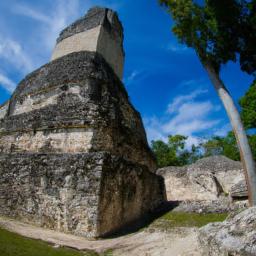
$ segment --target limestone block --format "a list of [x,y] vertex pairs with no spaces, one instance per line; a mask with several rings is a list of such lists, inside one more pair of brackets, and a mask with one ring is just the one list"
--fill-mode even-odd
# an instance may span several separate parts
[[216,200],[219,194],[218,187],[214,178],[211,174],[189,173],[185,168],[179,167],[167,167],[157,171],[158,174],[163,176],[165,180],[166,192],[168,201],[189,201],[193,200],[197,201],[204,200]]
[[124,56],[123,45],[123,29],[116,13],[111,10],[102,8],[93,8],[83,17],[62,31],[59,38],[57,39],[57,43],[53,52],[51,60],[53,60],[74,52],[87,51],[99,52],[109,64],[120,79],[124,78],[123,77]]
[[202,255],[219,256],[233,255],[242,256],[249,256],[256,255],[256,242],[255,244],[256,230],[255,228],[256,224],[256,207],[251,207],[251,208],[230,217],[222,223],[212,223],[200,229],[198,238],[202,251]]
[[162,203],[165,198],[163,181],[161,177],[149,172],[145,166],[135,164],[104,152],[96,153],[66,154],[0,154],[0,193],[1,203],[0,214],[18,218],[26,222],[61,231],[89,237],[103,236],[119,229],[150,212]]
[[48,64],[27,76],[19,85],[14,93],[10,102],[10,112],[8,118],[0,119],[0,151],[5,152],[83,152],[107,151],[117,155],[121,155],[129,160],[148,166],[151,171],[156,171],[155,159],[147,143],[146,135],[140,115],[129,102],[128,96],[123,85],[105,61],[99,54],[90,52],[80,52],[67,55]]
[[89,152],[92,147],[93,130],[89,129],[77,128],[70,129],[72,130],[67,129],[47,131],[28,132],[24,133],[19,132],[9,135],[5,135],[1,137],[0,144],[0,152],[8,153],[15,152],[55,152],[70,153]]
[[201,159],[194,164],[182,167],[166,167],[158,170],[157,173],[164,177],[168,201],[184,201],[217,200],[222,197],[231,194],[232,188],[234,185],[245,180],[245,178],[241,163],[234,161],[223,156],[217,156]]
[[239,199],[248,198],[248,190],[247,185],[245,180],[242,180],[232,186],[230,192],[231,197],[234,199]]
[[92,51],[96,52],[99,38],[101,30],[101,26],[98,26],[98,27],[76,34],[64,39],[56,45],[54,50],[52,56],[51,60],[54,60],[68,54],[73,52],[86,51]]

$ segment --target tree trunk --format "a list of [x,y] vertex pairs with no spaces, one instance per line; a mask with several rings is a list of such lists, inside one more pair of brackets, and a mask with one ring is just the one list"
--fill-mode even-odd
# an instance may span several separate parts
[[234,101],[220,78],[219,73],[209,64],[204,64],[204,66],[225,108],[230,120],[233,130],[235,134],[240,153],[241,159],[243,166],[245,174],[248,189],[249,201],[250,205],[256,205],[256,168],[255,163],[245,130],[241,120],[239,112],[235,105]]

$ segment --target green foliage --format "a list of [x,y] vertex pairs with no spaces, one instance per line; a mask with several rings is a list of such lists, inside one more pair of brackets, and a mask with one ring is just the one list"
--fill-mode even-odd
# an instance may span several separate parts
[[[36,240],[25,238],[21,236],[2,229],[0,227],[0,255],[3,256],[100,256],[94,252],[80,252],[75,250],[64,248],[57,248],[57,249],[52,247],[48,244],[44,242]],[[105,255],[111,255],[110,253]]]
[[160,4],[166,7],[175,22],[173,31],[180,41],[190,47],[194,48],[203,63],[208,63],[218,71],[221,65],[231,61],[236,61],[239,55],[241,69],[249,74],[256,74],[256,60],[255,62],[256,50],[255,46],[256,38],[256,0],[206,0],[202,1],[192,0],[159,0]]
[[226,137],[213,136],[213,137],[200,145],[202,148],[204,152],[204,157],[216,155],[223,155],[231,159],[238,161],[240,160],[240,156],[238,147],[236,143],[236,139],[233,132],[229,132]]
[[171,151],[166,143],[160,140],[156,141],[152,141],[151,143],[152,149],[155,154],[157,160],[158,166],[158,167],[162,167],[176,164],[176,157],[175,152]]
[[102,256],[113,256],[113,251],[114,250],[110,249],[106,251],[105,251]]
[[[240,157],[239,150],[237,145],[235,136],[233,132],[229,132],[226,136],[222,137],[218,136],[214,136],[208,139],[201,143],[197,146],[193,145],[190,149],[186,149],[185,145],[188,137],[180,135],[173,136],[169,136],[169,141],[166,143],[160,140],[156,141],[152,141],[151,145],[154,152],[156,156],[158,165],[159,167],[172,166],[181,166],[193,163],[199,159],[205,157],[220,155],[223,155],[231,159],[236,161],[240,161]],[[252,149],[253,156],[256,161],[256,135],[248,135],[249,143]]]
[[202,63],[208,63],[218,72],[221,65],[226,63],[231,60],[236,61],[236,53],[238,49],[239,40],[235,29],[239,23],[241,11],[243,6],[240,1],[228,0],[217,1],[215,0],[206,0],[200,5],[198,1],[188,0],[160,0],[161,4],[166,7],[175,22],[173,29],[174,34],[178,37],[179,41],[195,49]]
[[255,60],[256,52],[255,44],[256,40],[256,1],[254,0],[243,0],[243,7],[240,29],[238,26],[239,34],[239,43],[240,63],[241,69],[249,74],[253,74],[255,77],[256,73],[256,62]]
[[246,93],[240,100],[240,104],[242,108],[241,115],[242,120],[246,128],[250,129],[251,128],[256,128],[256,79]]
[[168,138],[168,143],[166,143],[160,140],[154,141],[152,141],[151,145],[152,149],[156,156],[158,165],[159,167],[170,166],[182,166],[187,164],[191,162],[190,160],[196,158],[197,149],[194,145],[193,148],[194,151],[188,151],[185,147],[187,137],[182,135],[173,135],[175,136],[170,135]]
[[255,160],[256,162],[256,135],[250,135],[249,137],[249,141],[252,151],[253,157]]

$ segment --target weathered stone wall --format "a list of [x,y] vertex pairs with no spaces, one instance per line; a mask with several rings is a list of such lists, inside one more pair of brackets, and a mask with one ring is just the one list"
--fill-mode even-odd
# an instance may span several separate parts
[[101,236],[112,232],[122,227],[126,224],[142,216],[163,202],[164,190],[162,178],[150,173],[145,166],[140,166],[104,152],[96,153],[68,154],[0,154],[0,201],[1,205],[0,214],[10,216],[31,223],[61,231],[92,237]]
[[98,233],[105,235],[112,232],[110,230],[117,230],[122,227],[128,225],[135,220],[139,219],[147,214],[152,212],[166,200],[165,188],[163,178],[152,173],[144,166],[137,165],[131,162],[124,161],[122,158],[111,157],[107,157],[103,170],[99,206]]
[[21,220],[61,231],[92,237],[102,236],[115,231],[143,216],[154,209],[166,199],[163,179],[155,174],[155,160],[148,146],[145,133],[140,115],[130,103],[126,92],[122,84],[102,56],[96,53],[88,52],[71,53],[46,65],[27,76],[19,85],[13,95],[7,108],[5,107],[5,117],[0,120],[0,197],[1,205],[0,214],[17,218]]
[[102,27],[101,28],[97,48],[97,52],[99,52],[107,61],[116,73],[119,78],[122,79],[123,77],[124,58],[124,54],[121,45],[123,44],[119,42],[122,40],[115,41],[117,40],[111,36],[111,35],[106,28]]
[[222,222],[215,223],[211,223],[203,227],[199,231],[198,238],[201,249],[202,255],[217,256],[228,256],[226,255],[235,256],[252,256],[256,255],[256,207],[252,207],[244,211],[239,212],[228,217],[226,221]]
[[[126,91],[120,79],[123,66],[123,33],[122,26],[115,12],[102,8],[92,8],[87,15],[64,30],[57,41],[56,52],[58,58],[28,75],[18,86],[8,103],[0,107],[0,214],[9,216],[45,227],[89,237],[103,236],[116,231],[152,211],[166,200],[163,178],[155,174],[156,168],[155,159],[148,145],[145,132],[140,115],[131,104]],[[80,51],[87,49],[92,51]]]
[[[69,26],[63,30],[57,40],[57,44],[58,43],[65,39],[74,35],[75,34],[83,32],[94,28],[100,25],[104,25],[108,30],[111,35],[115,38],[123,40],[123,28],[121,22],[119,21],[117,13],[112,10],[107,8],[98,7],[94,7],[90,9],[89,9],[86,15],[83,17],[79,19]],[[120,43],[122,42],[121,40]]]
[[[97,218],[97,210],[99,193],[101,170],[101,155],[91,155],[77,154],[73,155],[63,154],[52,155],[46,154],[1,154],[0,159],[0,181],[1,185],[0,190],[1,205],[0,212],[2,214],[20,219],[24,221],[65,232],[71,231],[76,234],[91,236],[95,236],[96,232]],[[91,168],[86,167],[91,165]]]
[[223,191],[220,191],[218,184],[214,177],[211,173],[207,173],[199,174],[192,171],[191,173],[187,171],[186,167],[166,167],[158,170],[158,174],[163,176],[165,180],[166,192],[168,201],[179,201],[216,200]]
[[83,152],[108,151],[134,161],[148,166],[152,172],[156,169],[155,161],[151,151],[148,146],[145,133],[140,115],[129,102],[127,94],[122,84],[102,57],[98,53],[84,52],[67,55],[44,66],[31,74],[21,82],[11,99],[8,118],[0,120],[0,152]]
[[123,29],[116,13],[111,10],[103,8],[92,8],[85,16],[72,24],[62,31],[57,41],[57,43],[52,55],[52,60],[54,60],[70,53],[84,51],[91,51],[100,53],[109,64],[120,79],[123,77],[124,56],[123,45]]
[[56,44],[55,48],[53,52],[52,57],[51,59],[54,60],[58,58],[73,52],[86,51],[92,51],[96,52],[97,50],[98,41],[100,34],[101,30],[101,26],[100,25],[96,27],[86,31],[78,33],[64,39]]
[[214,157],[210,157],[199,160],[194,164],[182,167],[166,167],[158,170],[157,173],[164,177],[168,201],[181,201],[212,200],[217,200],[221,197],[227,197],[228,195],[232,197],[232,187],[240,182],[245,180],[245,178],[241,163],[234,161],[223,156],[216,156]]
[[93,131],[89,128],[72,128],[70,129],[57,129],[49,131],[49,130],[40,131],[20,132],[11,133],[1,137],[0,144],[0,152],[6,153],[15,152],[48,152],[71,153],[88,152],[91,150],[92,146]]

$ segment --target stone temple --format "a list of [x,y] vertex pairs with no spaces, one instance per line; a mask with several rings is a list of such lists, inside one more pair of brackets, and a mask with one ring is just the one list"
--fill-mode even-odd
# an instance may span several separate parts
[[99,237],[114,232],[140,218],[160,205],[166,199],[163,179],[154,173],[156,168],[155,160],[147,143],[145,132],[140,115],[131,104],[126,91],[121,81],[124,61],[123,40],[123,29],[116,13],[111,10],[103,8],[93,8],[83,17],[62,31],[59,37],[50,62],[30,74],[20,83],[9,101],[0,107],[0,214],[51,229],[89,237]]

